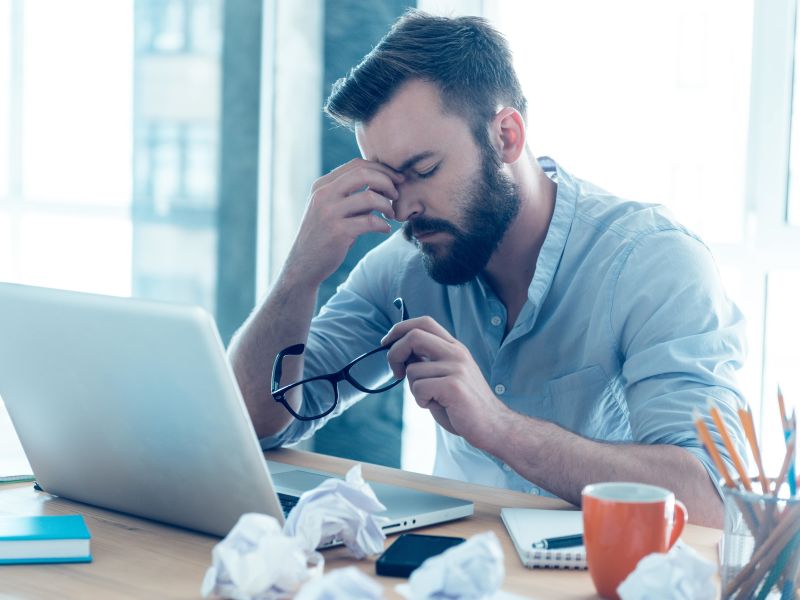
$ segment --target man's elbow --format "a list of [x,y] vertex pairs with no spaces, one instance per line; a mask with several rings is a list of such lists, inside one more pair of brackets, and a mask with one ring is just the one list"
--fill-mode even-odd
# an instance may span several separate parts
[[707,527],[722,528],[724,521],[724,504],[717,491],[710,484],[711,490],[703,492],[690,503],[685,503],[691,505],[687,508],[690,523]]
[[686,466],[686,481],[688,485],[684,489],[685,497],[681,499],[687,507],[689,520],[693,524],[709,527],[722,528],[724,521],[724,504],[717,487],[712,480],[712,476],[698,457],[690,454],[686,457],[690,462]]

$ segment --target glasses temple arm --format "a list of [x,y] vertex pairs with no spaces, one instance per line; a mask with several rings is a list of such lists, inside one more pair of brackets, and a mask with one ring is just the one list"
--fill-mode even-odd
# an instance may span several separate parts
[[409,315],[403,298],[399,297],[393,301],[394,306],[401,311],[401,316],[402,314],[401,320],[405,320],[409,319]]
[[280,351],[276,357],[273,365],[272,382],[272,391],[277,390],[280,386],[280,382],[282,374],[282,362],[284,357],[288,355],[299,355],[303,353],[305,348],[304,344],[295,344]]

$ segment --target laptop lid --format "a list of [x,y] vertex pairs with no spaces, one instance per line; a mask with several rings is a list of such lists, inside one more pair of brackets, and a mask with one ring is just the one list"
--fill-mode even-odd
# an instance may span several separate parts
[[[217,535],[225,535],[244,512],[268,513],[283,523],[283,516],[270,474],[212,317],[202,308],[0,283],[0,392],[40,486],[51,494]],[[386,532],[398,531],[473,514],[472,502],[380,484],[376,492],[393,519]],[[281,473],[277,490],[298,495],[320,481],[298,475],[302,470],[272,466]]]

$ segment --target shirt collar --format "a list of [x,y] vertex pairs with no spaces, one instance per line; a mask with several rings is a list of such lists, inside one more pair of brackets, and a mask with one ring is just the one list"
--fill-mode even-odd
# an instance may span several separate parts
[[574,179],[567,173],[550,157],[543,157],[538,160],[543,169],[557,185],[554,210],[545,240],[538,255],[535,273],[528,290],[528,299],[538,309],[550,288],[565,248],[575,214],[577,201],[577,189]]
[[[554,210],[543,245],[540,250],[533,279],[528,289],[528,299],[532,306],[534,313],[528,314],[529,307],[524,308],[519,320],[535,317],[552,284],[566,244],[576,210],[577,198],[577,188],[574,179],[551,158],[544,155],[536,160],[544,172],[557,185]],[[495,295],[480,274],[476,279],[484,297],[491,297]]]

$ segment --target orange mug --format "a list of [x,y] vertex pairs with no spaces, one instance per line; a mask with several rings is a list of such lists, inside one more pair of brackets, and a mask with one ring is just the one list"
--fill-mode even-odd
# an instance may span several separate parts
[[666,553],[680,537],[688,516],[685,506],[667,489],[647,484],[620,482],[589,484],[582,490],[582,504],[584,531],[584,542],[589,571],[597,591],[601,597],[618,600],[617,587],[631,573],[642,558],[652,553]]

